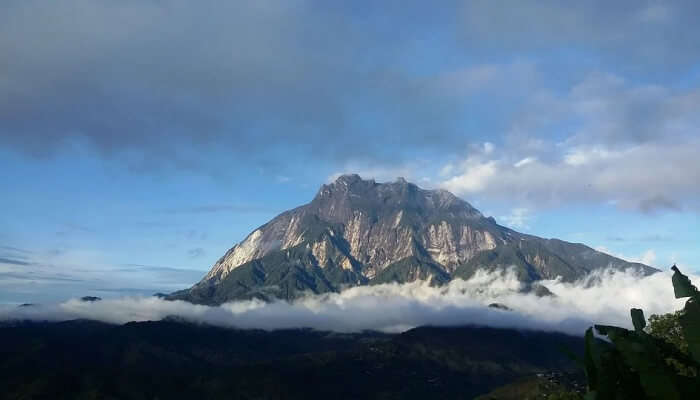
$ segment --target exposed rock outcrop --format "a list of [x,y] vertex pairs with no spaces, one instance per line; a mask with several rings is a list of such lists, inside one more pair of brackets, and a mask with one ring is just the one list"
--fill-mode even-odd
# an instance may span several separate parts
[[254,298],[295,298],[306,292],[318,293],[337,291],[349,286],[397,281],[429,280],[434,284],[443,284],[454,277],[469,278],[477,269],[494,269],[515,268],[520,279],[529,282],[561,276],[566,281],[575,280],[598,268],[638,268],[646,272],[655,271],[648,266],[628,262],[596,251],[584,245],[522,234],[497,224],[495,220],[484,216],[467,202],[444,190],[425,190],[400,178],[394,182],[384,183],[361,179],[358,175],[342,175],[333,183],[323,185],[310,203],[283,213],[255,230],[218,260],[204,279],[192,288],[169,296],[195,302],[215,304],[235,299]]

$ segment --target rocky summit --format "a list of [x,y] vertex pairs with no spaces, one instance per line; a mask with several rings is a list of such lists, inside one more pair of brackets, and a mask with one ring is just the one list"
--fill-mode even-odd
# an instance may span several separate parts
[[167,298],[187,300],[194,303],[217,304],[238,299],[293,299],[308,293],[337,292],[345,288],[360,285],[425,280],[439,286],[455,278],[469,279],[478,269],[497,270],[513,268],[525,287],[537,287],[536,293],[547,293],[546,288],[532,284],[540,280],[560,277],[565,281],[573,281],[586,275],[593,270],[606,268],[621,269],[634,268],[648,274],[657,270],[642,264],[629,262],[595,250],[585,245],[523,234],[500,225],[491,217],[486,217],[467,202],[444,190],[425,190],[401,178],[392,183],[378,183],[373,180],[363,180],[359,175],[342,175],[333,183],[323,185],[310,203],[282,213],[254,231],[224,254],[201,281],[189,289],[170,294]]

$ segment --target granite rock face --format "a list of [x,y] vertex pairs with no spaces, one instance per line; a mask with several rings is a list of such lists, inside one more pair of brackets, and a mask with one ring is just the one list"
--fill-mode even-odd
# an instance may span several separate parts
[[487,218],[465,201],[445,190],[425,190],[400,178],[390,183],[378,183],[373,180],[363,180],[357,175],[342,175],[334,182],[321,187],[310,203],[285,212],[254,231],[224,254],[201,281],[190,289],[172,294],[169,298],[208,304],[217,304],[236,299],[262,298],[268,300],[273,298],[292,299],[308,292],[316,293],[335,292],[347,287],[364,284],[428,280],[435,284],[442,284],[455,277],[468,278],[479,269],[494,269],[515,268],[520,279],[527,283],[559,276],[568,281],[582,277],[592,270],[602,268],[637,268],[649,274],[655,270],[645,265],[628,262],[594,250],[584,245],[522,234],[497,224],[493,218]]

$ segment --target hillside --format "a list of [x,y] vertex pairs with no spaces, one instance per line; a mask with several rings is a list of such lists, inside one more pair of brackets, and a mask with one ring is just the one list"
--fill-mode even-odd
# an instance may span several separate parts
[[559,349],[566,348],[576,352],[584,348],[582,339],[561,334],[480,327],[418,328],[396,335],[375,333],[341,334],[308,330],[284,330],[268,332],[256,330],[232,330],[169,320],[111,325],[89,321],[78,320],[58,323],[28,323],[0,324],[0,399],[42,398],[59,399],[198,399],[221,398],[250,399],[415,399],[436,398],[469,399],[520,378],[550,371],[576,372],[578,367]]

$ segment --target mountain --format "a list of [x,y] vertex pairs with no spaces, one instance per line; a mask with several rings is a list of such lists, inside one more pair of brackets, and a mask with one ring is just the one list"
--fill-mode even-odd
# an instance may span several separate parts
[[294,299],[307,292],[317,293],[336,292],[348,287],[359,285],[427,280],[436,285],[444,284],[454,278],[467,279],[480,269],[496,270],[514,267],[519,279],[528,284],[539,280],[560,277],[565,281],[573,281],[596,269],[607,268],[620,269],[635,268],[650,274],[657,270],[642,264],[628,262],[597,251],[584,245],[523,234],[497,224],[493,217],[486,217],[468,203],[445,190],[425,190],[400,178],[390,183],[378,183],[373,180],[363,180],[357,175],[342,175],[333,183],[323,185],[310,203],[282,213],[254,231],[224,254],[201,281],[189,289],[174,293],[167,298],[206,304],[217,304],[236,299]]
[[270,331],[229,329],[165,319],[161,321],[138,322],[116,325],[84,320],[57,322],[28,322],[0,323],[0,399],[361,399],[469,399],[521,378],[550,372],[575,373],[580,369],[562,348],[581,356],[584,345],[583,338],[556,333],[480,327],[421,327],[399,334],[367,332],[345,334],[302,329]]

